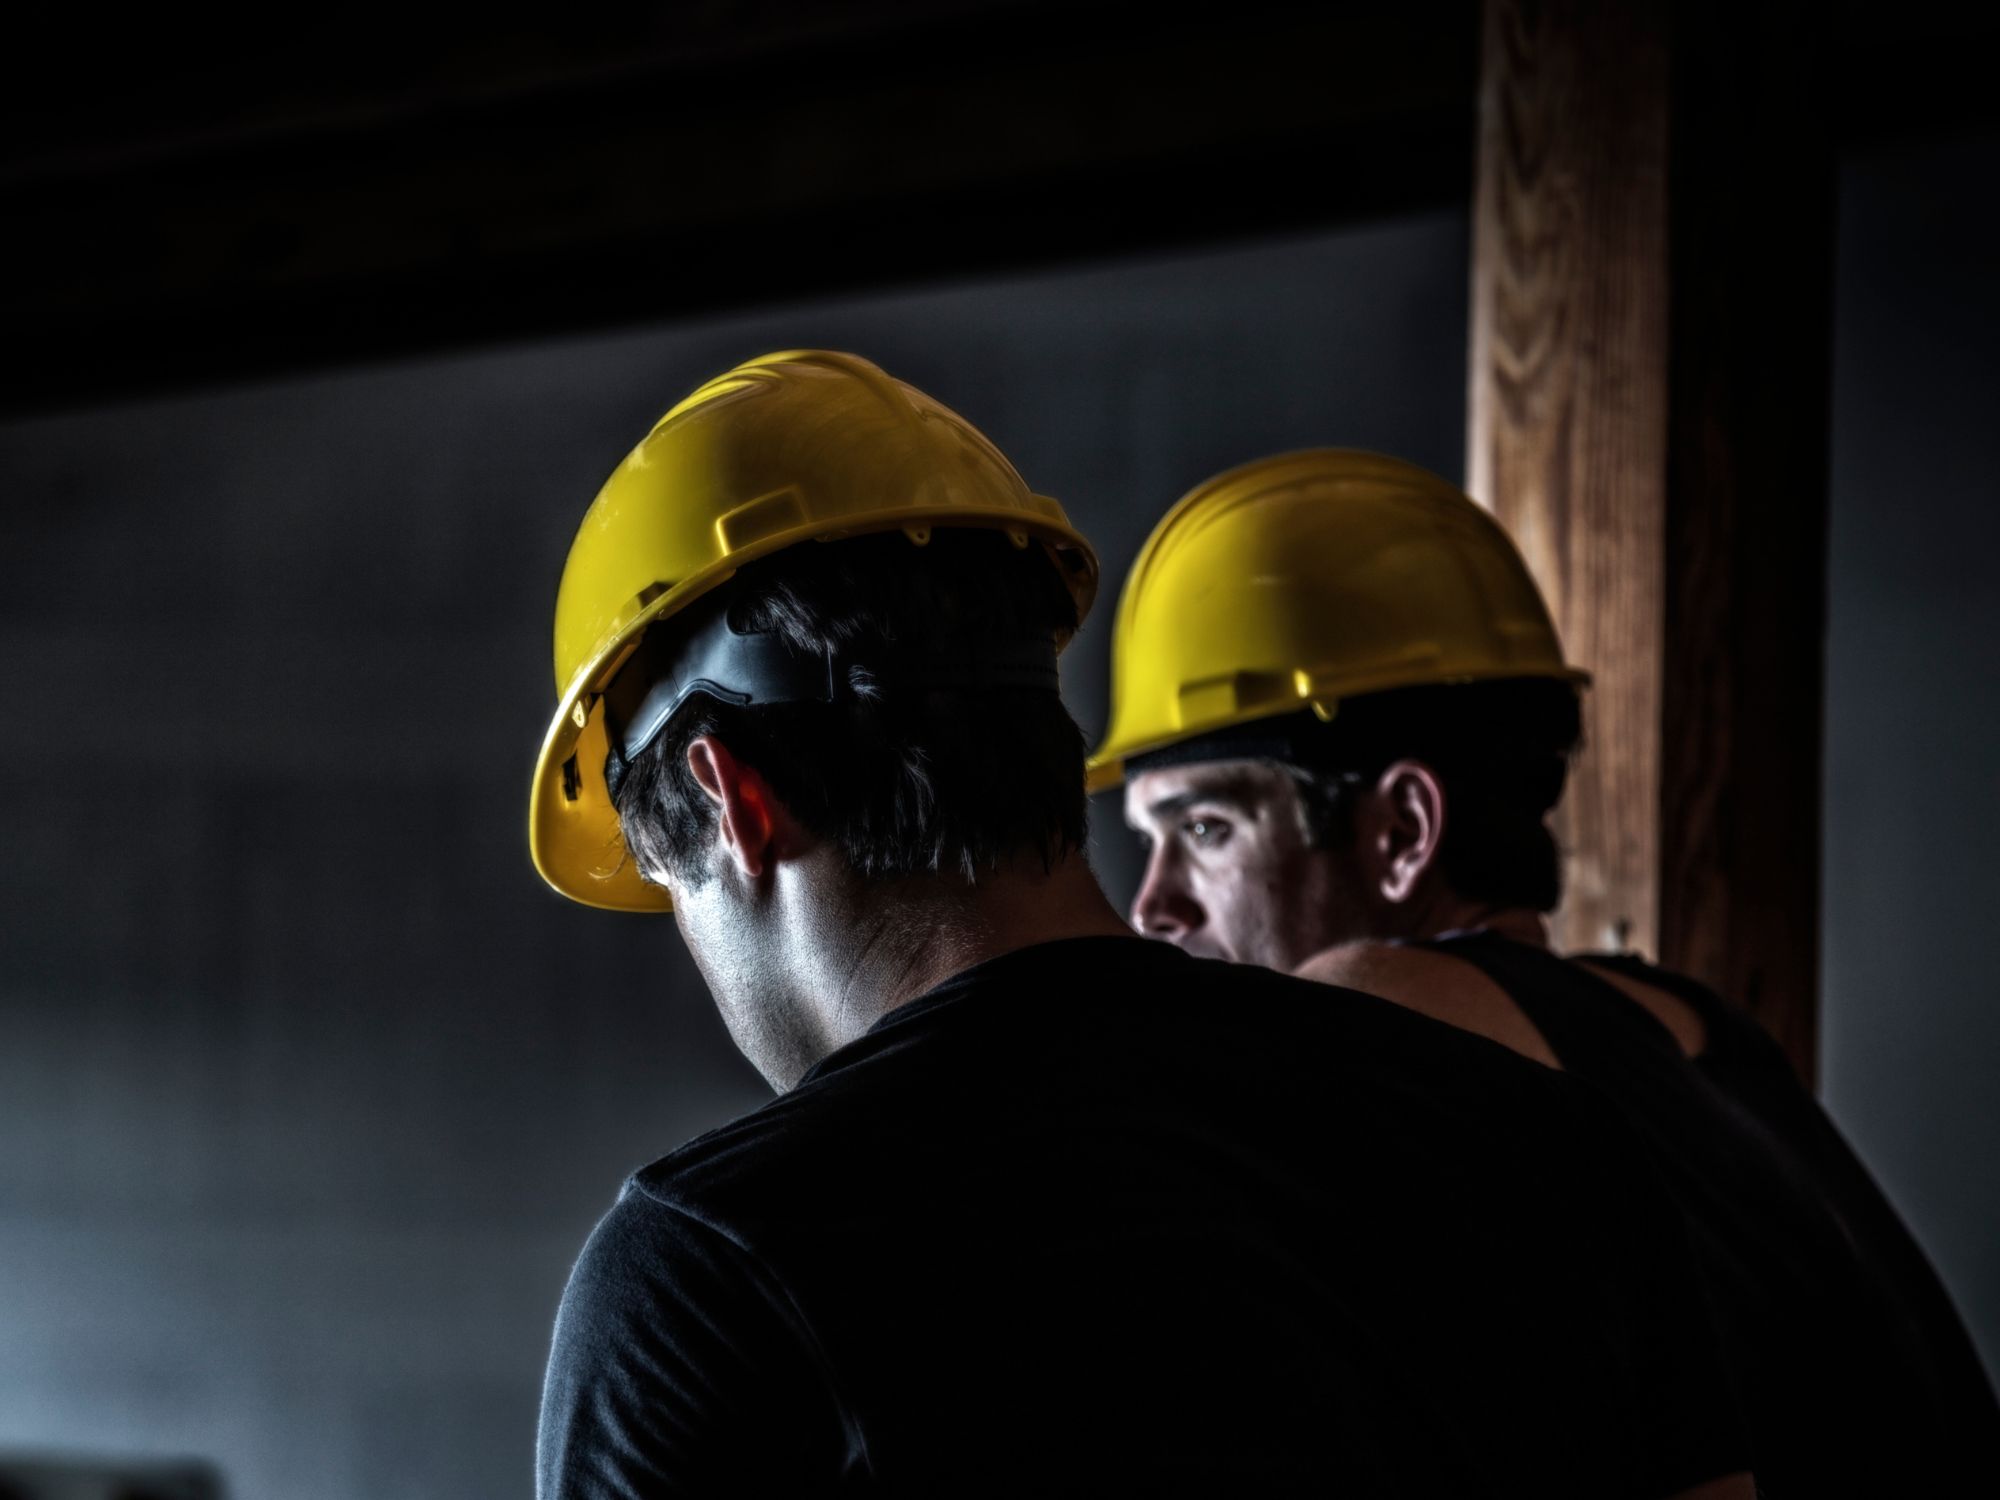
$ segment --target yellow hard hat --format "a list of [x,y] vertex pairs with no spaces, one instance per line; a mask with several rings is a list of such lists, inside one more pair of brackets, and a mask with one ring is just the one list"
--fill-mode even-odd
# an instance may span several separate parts
[[921,547],[937,526],[1003,531],[1020,547],[1042,546],[1073,593],[1079,622],[1092,602],[1098,578],[1095,554],[1055,500],[1033,494],[997,447],[950,409],[854,355],[793,350],[753,359],[702,386],[665,415],[611,476],[584,517],[565,566],[554,615],[554,663],[559,702],[535,767],[530,799],[529,842],[535,867],[555,890],[586,905],[622,910],[669,911],[670,899],[627,860],[604,769],[609,749],[603,695],[645,634],[733,576],[743,564],[801,542],[900,530]]
[[1583,684],[1589,676],[1565,664],[1549,613],[1512,541],[1488,513],[1440,476],[1392,457],[1354,450],[1319,449],[1274,456],[1224,472],[1183,497],[1150,535],[1124,587],[1113,630],[1110,728],[1087,770],[1093,792],[1120,784],[1127,759],[1260,718],[1311,708],[1329,720],[1343,698],[1399,687],[1519,677],[1557,678]]

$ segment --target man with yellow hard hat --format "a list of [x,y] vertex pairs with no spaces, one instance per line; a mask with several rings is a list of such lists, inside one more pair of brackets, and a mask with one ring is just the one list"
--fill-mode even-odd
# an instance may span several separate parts
[[1687,1213],[1719,1311],[1765,1494],[2000,1493],[2000,1414],[1970,1341],[1922,1252],[1775,1045],[1741,1012],[1694,982],[1621,955],[1567,960],[1549,951],[1544,918],[1560,896],[1559,852],[1546,823],[1577,745],[1584,674],[1565,662],[1546,608],[1504,530],[1456,487],[1415,466],[1373,453],[1317,449],[1252,462],[1200,485],[1160,522],[1128,578],[1115,624],[1111,729],[1090,765],[1095,788],[1123,783],[1127,818],[1149,847],[1132,923],[1191,952],[1264,965],[1388,998],[1600,1086],[1636,1129]]
[[1083,740],[1057,694],[1055,657],[1092,601],[1097,563],[1057,503],[1033,494],[992,444],[945,407],[854,356],[794,351],[752,361],[710,382],[668,413],[610,479],[578,531],[557,602],[557,707],[532,783],[530,849],[556,890],[597,907],[673,913],[735,1039],[782,1097],[636,1173],[583,1249],[557,1317],[537,1452],[541,1500],[707,1494],[1345,1493],[1354,1495],[1747,1496],[1739,1433],[1695,1268],[1671,1203],[1634,1168],[1639,1149],[1567,1081],[1380,1000],[1328,1007],[1322,987],[1137,941],[1084,865]]

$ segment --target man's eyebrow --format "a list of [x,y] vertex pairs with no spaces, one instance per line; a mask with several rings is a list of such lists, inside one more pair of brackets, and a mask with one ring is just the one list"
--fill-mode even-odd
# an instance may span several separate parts
[[1249,806],[1248,788],[1241,779],[1232,777],[1218,780],[1210,785],[1194,787],[1165,797],[1149,805],[1146,810],[1148,817],[1156,819],[1169,818],[1198,803],[1221,803],[1243,810]]

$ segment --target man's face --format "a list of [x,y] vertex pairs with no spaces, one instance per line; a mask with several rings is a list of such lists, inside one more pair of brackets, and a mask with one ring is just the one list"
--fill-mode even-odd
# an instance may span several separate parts
[[1130,911],[1133,925],[1142,935],[1167,939],[1191,953],[1290,971],[1328,946],[1365,934],[1360,882],[1351,858],[1309,846],[1297,784],[1281,769],[1265,761],[1221,761],[1145,771],[1127,778],[1125,818],[1148,847],[1147,873]]

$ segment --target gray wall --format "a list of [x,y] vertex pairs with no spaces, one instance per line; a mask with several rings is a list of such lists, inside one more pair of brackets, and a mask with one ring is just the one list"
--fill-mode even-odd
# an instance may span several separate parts
[[[522,835],[529,764],[552,705],[547,623],[568,538],[597,484],[664,407],[716,369],[775,346],[827,345],[864,351],[975,419],[1098,540],[1114,585],[1164,505],[1209,472],[1265,451],[1326,441],[1376,446],[1455,473],[1462,457],[1465,224],[1447,215],[1249,251],[888,297],[48,418],[0,427],[0,814],[7,832],[0,865],[0,1447],[205,1454],[252,1500],[493,1500],[528,1494],[535,1404],[548,1324],[571,1255],[627,1171],[764,1097],[727,1042],[669,924],[574,909],[540,888]],[[1102,727],[1108,600],[1070,655],[1069,690],[1088,731]],[[1100,853],[1110,883],[1130,886],[1129,848],[1113,834]]]
[[1990,187],[2000,180],[2000,138],[1881,151],[1849,163],[1843,174],[1836,318],[1835,430],[1831,508],[1822,1083],[1830,1107],[1931,1252],[1979,1337],[1989,1369],[2000,1369],[2000,990],[1993,933],[2000,900],[2000,534],[2000,268]]

